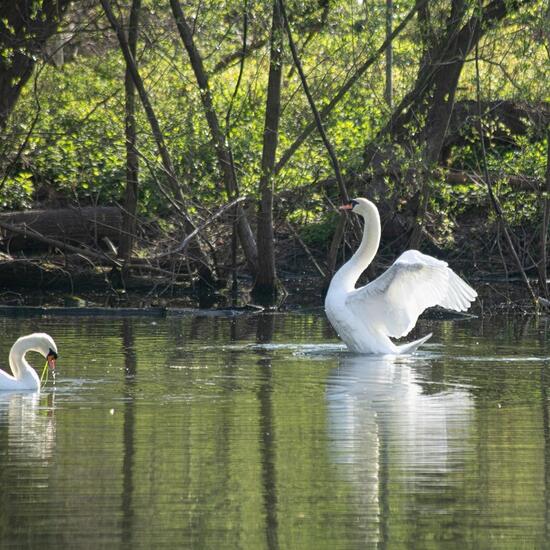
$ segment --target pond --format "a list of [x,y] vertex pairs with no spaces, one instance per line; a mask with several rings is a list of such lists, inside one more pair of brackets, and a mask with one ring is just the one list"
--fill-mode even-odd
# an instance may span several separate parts
[[[419,321],[415,338],[433,330],[434,335],[417,356],[394,360],[349,354],[338,341],[321,312],[223,317],[0,319],[0,357],[5,368],[9,349],[17,336],[39,330],[52,334],[60,350],[57,378],[40,394],[2,392],[0,401],[0,547],[179,548],[313,549],[360,548],[542,548],[550,542],[550,352],[545,319],[503,317],[460,321]],[[40,370],[44,359],[29,354],[30,361]]]

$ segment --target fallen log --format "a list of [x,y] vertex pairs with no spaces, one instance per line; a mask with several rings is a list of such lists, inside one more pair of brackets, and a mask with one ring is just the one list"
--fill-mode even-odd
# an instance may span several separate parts
[[0,305],[0,317],[45,317],[60,316],[83,317],[165,317],[167,311],[165,307],[149,307],[145,308],[131,307],[91,307],[87,306],[81,307],[31,306],[19,305],[15,306],[9,305]]
[[[118,207],[101,206],[103,207],[92,207],[21,211],[4,213],[0,213],[0,242],[3,249],[11,253],[20,251],[37,250],[47,248],[49,243],[42,239],[37,239],[37,235],[50,239],[67,243],[92,244],[97,247],[101,244],[104,237],[115,243],[119,242],[122,223],[121,211]],[[10,227],[17,228],[17,231],[10,230]]]
[[111,266],[100,266],[63,264],[43,258],[31,259],[0,260],[0,290],[9,290],[22,289],[34,291],[66,291],[70,292],[93,291],[111,292],[115,288],[125,288],[126,290],[149,291],[159,283],[172,285],[179,288],[188,288],[188,282],[179,277],[169,277],[157,268],[150,266],[147,270],[151,273],[147,276],[136,276],[126,273],[122,286]]
[[195,317],[222,317],[231,318],[243,315],[253,315],[261,313],[265,310],[261,306],[249,305],[240,307],[228,308],[201,309],[188,307],[184,308],[150,307],[100,307],[96,306],[72,307],[9,305],[0,305],[0,317],[50,317],[54,316],[89,317],[182,317],[190,316]]
[[120,266],[120,262],[104,253],[95,251],[86,247],[78,247],[59,240],[44,236],[33,229],[25,226],[22,227],[10,225],[0,220],[0,230],[4,230],[17,235],[29,236],[38,242],[51,247],[81,255],[91,260],[102,262],[106,262],[111,265]]

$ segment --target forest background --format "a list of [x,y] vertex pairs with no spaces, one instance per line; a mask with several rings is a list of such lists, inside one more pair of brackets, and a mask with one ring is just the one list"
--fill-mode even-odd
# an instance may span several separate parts
[[532,305],[547,297],[547,240],[550,217],[550,7],[544,0],[268,0],[160,0],[0,0],[0,279],[4,302],[24,300],[25,289],[56,290],[76,294],[87,289],[110,293],[118,304],[134,291],[156,300],[189,292],[218,297],[227,288],[252,290],[252,300],[263,304],[279,298],[286,288],[299,295],[307,285],[318,295],[335,269],[356,246],[361,227],[338,212],[337,206],[355,196],[367,196],[378,204],[383,222],[382,250],[366,276],[373,277],[407,247],[419,248],[447,261],[471,281],[520,283],[521,293]]

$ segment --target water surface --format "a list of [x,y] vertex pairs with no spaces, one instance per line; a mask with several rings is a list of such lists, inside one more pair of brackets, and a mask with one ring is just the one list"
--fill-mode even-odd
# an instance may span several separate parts
[[[320,314],[280,314],[227,318],[105,319],[90,318],[0,319],[0,359],[6,367],[9,348],[18,335],[40,330],[52,334],[60,350],[58,377],[41,394],[0,392],[0,547],[175,548],[511,548],[541,548],[550,545],[550,416],[549,412],[550,356],[546,320],[512,319],[421,322],[414,337],[433,330],[435,336],[417,357],[395,360],[354,355],[346,352]],[[28,354],[38,369],[44,359]]]

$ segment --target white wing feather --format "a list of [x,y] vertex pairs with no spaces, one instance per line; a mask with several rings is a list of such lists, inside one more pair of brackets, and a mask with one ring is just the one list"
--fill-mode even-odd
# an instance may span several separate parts
[[358,319],[363,319],[371,326],[375,326],[389,336],[397,338],[407,335],[414,326],[420,314],[429,307],[438,305],[445,308],[457,311],[466,311],[477,295],[475,291],[448,267],[446,263],[412,249],[402,254],[386,272],[365,286],[351,292],[346,300],[346,304],[351,308]]

